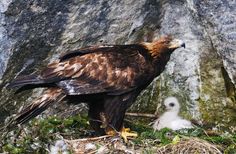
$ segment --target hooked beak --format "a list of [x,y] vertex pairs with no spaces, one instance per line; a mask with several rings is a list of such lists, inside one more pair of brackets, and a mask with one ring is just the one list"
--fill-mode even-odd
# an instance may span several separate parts
[[186,48],[185,47],[185,43],[183,41],[178,39],[175,39],[171,41],[170,44],[169,49],[176,49],[182,47]]

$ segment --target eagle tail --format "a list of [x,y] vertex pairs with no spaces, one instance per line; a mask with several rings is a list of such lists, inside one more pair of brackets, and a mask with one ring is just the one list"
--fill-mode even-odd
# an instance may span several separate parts
[[18,87],[22,87],[26,85],[33,85],[42,84],[44,83],[43,80],[38,77],[38,75],[34,74],[30,74],[32,75],[22,76],[17,78],[11,82],[8,86],[10,88]]
[[47,90],[46,90],[44,94],[38,99],[36,100],[17,115],[14,121],[15,121],[15,124],[22,124],[37,116],[38,115],[48,108],[50,106],[55,103],[59,102],[60,101],[66,96],[61,89],[57,88],[51,88]]

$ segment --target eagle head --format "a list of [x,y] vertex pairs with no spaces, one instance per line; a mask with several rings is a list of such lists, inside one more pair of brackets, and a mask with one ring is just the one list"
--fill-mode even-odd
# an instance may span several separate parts
[[155,57],[160,57],[164,55],[170,55],[174,50],[178,48],[183,47],[185,48],[185,43],[181,40],[174,38],[171,36],[164,36],[158,39],[158,40],[151,42],[153,43],[148,43],[146,42],[142,44],[149,50],[149,51],[152,57],[157,58]]

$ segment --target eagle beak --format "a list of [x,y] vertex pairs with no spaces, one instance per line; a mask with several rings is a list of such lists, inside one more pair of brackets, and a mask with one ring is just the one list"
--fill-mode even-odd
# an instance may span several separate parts
[[183,41],[178,39],[175,39],[171,41],[170,44],[169,49],[176,49],[182,47],[186,48],[185,47],[185,43]]

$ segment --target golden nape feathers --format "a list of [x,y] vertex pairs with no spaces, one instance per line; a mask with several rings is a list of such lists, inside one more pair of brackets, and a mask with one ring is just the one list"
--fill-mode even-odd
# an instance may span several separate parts
[[146,47],[144,48],[147,48],[153,57],[157,57],[162,56],[160,55],[168,52],[172,52],[176,49],[182,47],[186,48],[185,47],[185,43],[181,40],[177,39],[172,38],[174,37],[168,36],[164,36],[166,37],[162,37],[159,39],[150,43],[144,42],[145,43],[141,43]]

